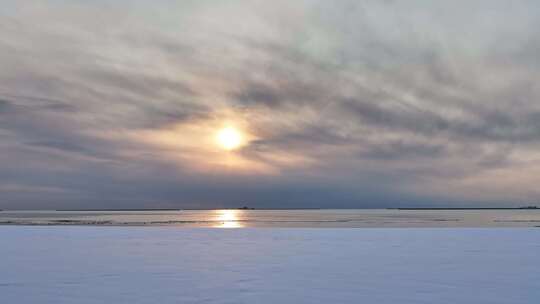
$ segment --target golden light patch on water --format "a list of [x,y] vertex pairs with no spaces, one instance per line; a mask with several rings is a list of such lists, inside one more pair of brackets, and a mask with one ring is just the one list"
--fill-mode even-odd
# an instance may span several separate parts
[[240,210],[215,210],[215,212],[217,224],[213,226],[216,228],[240,228],[244,227],[244,226],[241,221],[241,217],[242,211]]

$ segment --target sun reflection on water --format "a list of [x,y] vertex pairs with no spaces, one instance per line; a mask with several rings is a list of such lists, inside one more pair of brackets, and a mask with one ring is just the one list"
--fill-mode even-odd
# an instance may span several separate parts
[[219,222],[213,227],[220,228],[241,228],[245,226],[240,221],[241,210],[217,210],[215,211],[216,215],[216,220]]

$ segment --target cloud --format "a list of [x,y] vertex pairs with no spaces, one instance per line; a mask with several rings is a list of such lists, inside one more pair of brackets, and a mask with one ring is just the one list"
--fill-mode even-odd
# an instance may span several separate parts
[[361,155],[368,158],[380,159],[385,160],[428,157],[429,158],[434,158],[444,156],[444,152],[445,147],[440,145],[420,144],[406,143],[397,141],[383,144],[379,146],[375,145],[371,146],[368,150],[362,153]]
[[[525,192],[529,201],[540,199],[530,183],[539,159],[540,133],[538,26],[540,7],[536,1],[464,1],[456,3],[415,1],[343,1],[335,4],[317,0],[295,1],[159,1],[151,4],[143,1],[7,1],[0,10],[0,184],[6,189],[0,208],[227,207],[242,205],[273,207],[376,207],[481,203],[519,205]],[[230,124],[244,131],[247,144],[233,154],[224,153],[213,143],[216,131]],[[46,192],[29,198],[10,184],[41,189],[66,189],[70,195]],[[504,176],[519,176],[525,183],[512,182]],[[474,194],[475,185],[491,195]],[[448,183],[453,191],[443,190]]]

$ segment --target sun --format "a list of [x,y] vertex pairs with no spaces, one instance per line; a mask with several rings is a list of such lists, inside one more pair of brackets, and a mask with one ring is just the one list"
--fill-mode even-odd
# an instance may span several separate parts
[[236,129],[232,127],[226,127],[222,129],[217,133],[217,142],[223,149],[231,151],[236,149],[240,147],[242,143],[243,138],[241,132]]

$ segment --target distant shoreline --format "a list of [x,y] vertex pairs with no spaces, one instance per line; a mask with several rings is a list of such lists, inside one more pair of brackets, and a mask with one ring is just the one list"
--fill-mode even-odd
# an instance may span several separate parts
[[540,210],[540,208],[536,207],[472,207],[470,208],[386,208],[389,210],[413,210],[417,211],[426,210]]
[[[254,210],[260,210],[258,211],[265,210],[326,210],[321,208],[262,208],[247,208],[249,209],[241,208],[222,208],[200,209],[194,209],[186,208],[184,209],[62,209],[52,210],[50,211],[67,212],[83,212],[112,211],[120,211],[118,212],[127,211],[201,211],[224,210],[241,210],[245,211]],[[326,209],[329,210],[334,210],[332,209]],[[9,210],[4,210],[7,211]]]
[[0,212],[17,212],[21,211],[26,212],[39,211],[62,212],[133,212],[156,211],[201,211],[224,210],[241,210],[245,211],[247,210],[272,211],[303,210],[391,210],[414,211],[442,211],[449,210],[447,211],[472,210],[540,210],[540,208],[535,206],[528,206],[524,207],[467,207],[463,208],[447,207],[414,207],[392,208],[231,208],[199,209],[184,208],[184,209],[161,208],[149,209],[70,209],[40,210],[18,210],[0,209]]

